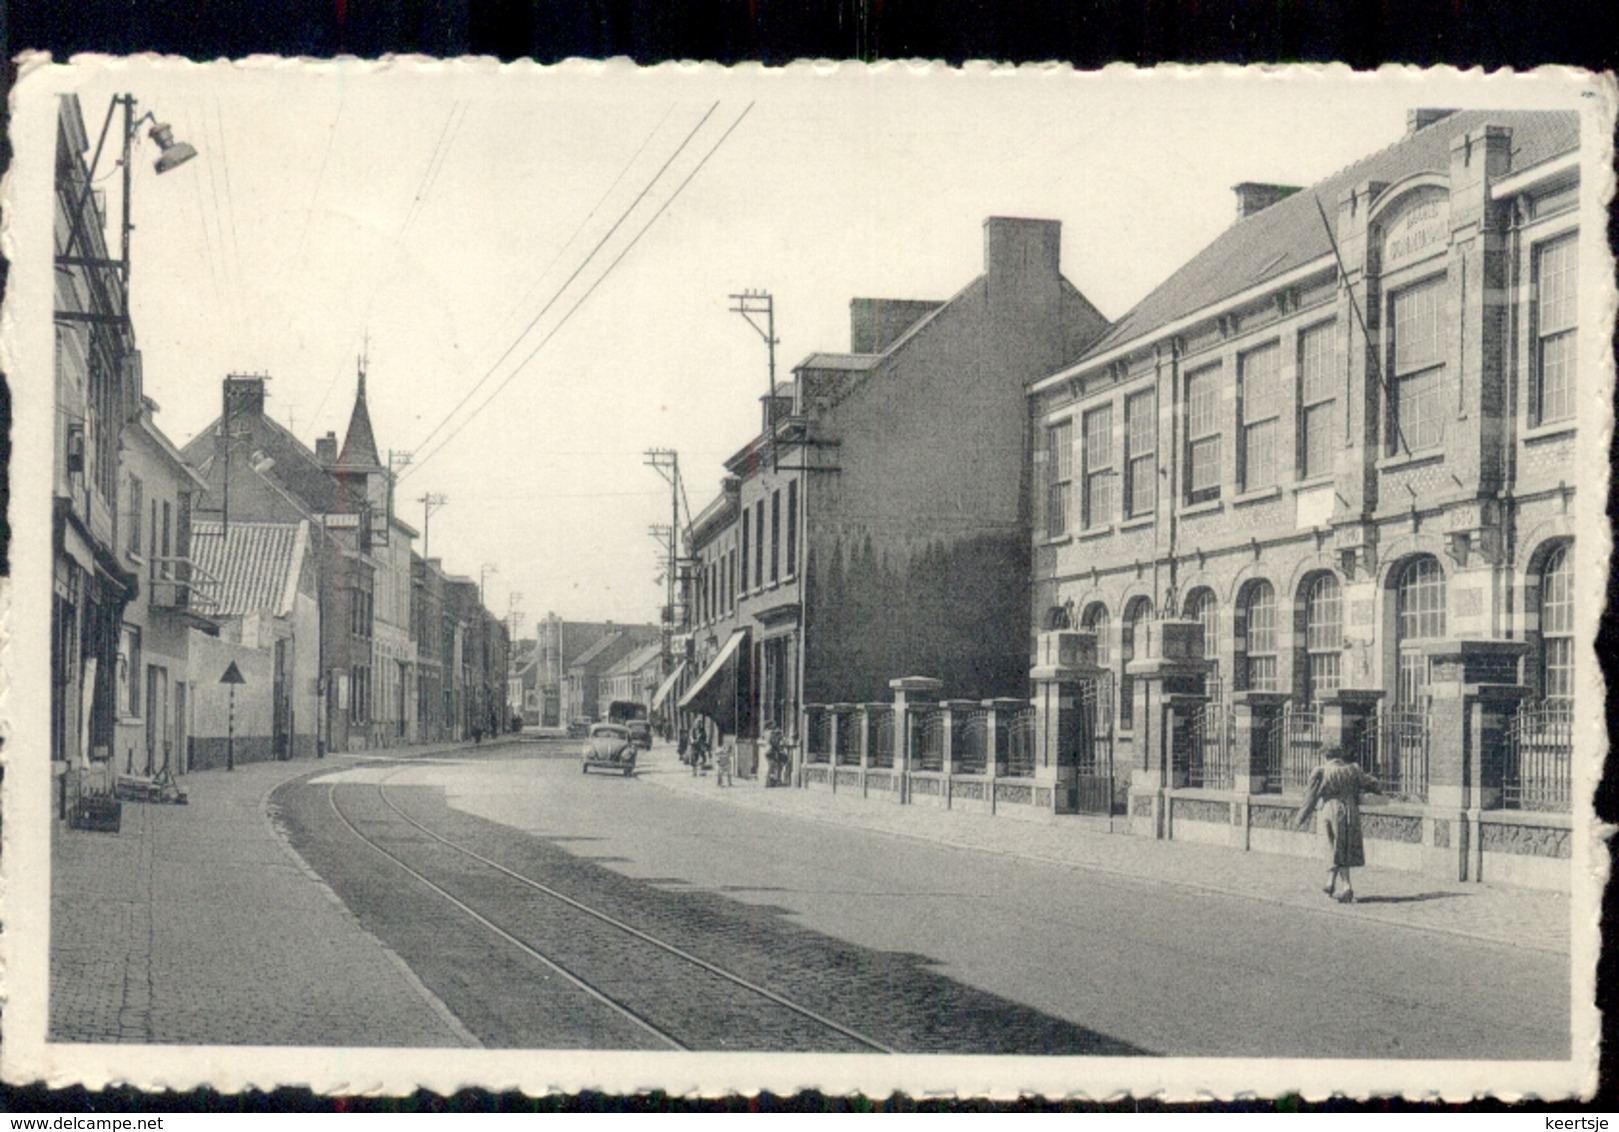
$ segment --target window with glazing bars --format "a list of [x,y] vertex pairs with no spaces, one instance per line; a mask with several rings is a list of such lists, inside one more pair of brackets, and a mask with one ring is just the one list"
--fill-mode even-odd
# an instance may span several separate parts
[[1300,478],[1306,479],[1331,473],[1334,468],[1334,442],[1337,418],[1336,393],[1341,376],[1338,372],[1337,327],[1334,322],[1305,330],[1299,337],[1299,381],[1298,470]]
[[1203,587],[1195,590],[1188,595],[1185,606],[1185,617],[1197,621],[1203,626],[1203,658],[1218,662],[1220,651],[1218,602],[1213,589]]
[[1156,502],[1156,390],[1146,389],[1125,397],[1125,458],[1124,513],[1128,518],[1152,513]]
[[1398,656],[1396,697],[1399,704],[1405,706],[1420,706],[1426,699],[1429,680],[1427,655],[1410,645],[1414,643],[1443,637],[1445,632],[1445,579],[1437,560],[1430,556],[1413,558],[1401,569],[1396,587],[1396,621]]
[[1068,533],[1068,505],[1071,488],[1072,466],[1072,419],[1049,425],[1046,431],[1046,534],[1048,538],[1058,537]]
[[1278,483],[1277,452],[1280,408],[1279,371],[1280,347],[1273,343],[1243,354],[1239,360],[1240,406],[1241,415],[1240,455],[1242,491],[1250,491],[1270,487]]
[[1151,603],[1146,597],[1137,597],[1128,604],[1121,620],[1121,644],[1119,690],[1119,723],[1122,728],[1133,728],[1133,688],[1134,678],[1127,670],[1136,653],[1137,632],[1151,616]]
[[1574,665],[1573,617],[1574,613],[1572,564],[1568,544],[1562,544],[1548,554],[1540,579],[1541,694],[1545,699],[1572,699]]
[[1311,581],[1306,589],[1305,604],[1306,681],[1305,698],[1307,703],[1318,703],[1322,697],[1337,691],[1340,685],[1342,642],[1342,605],[1340,584],[1334,575],[1323,573]]
[[1095,638],[1095,654],[1097,664],[1103,666],[1110,665],[1110,618],[1105,606],[1098,602],[1087,607],[1082,617],[1081,626],[1083,630],[1093,633]]
[[1185,499],[1188,504],[1219,498],[1220,490],[1221,438],[1220,419],[1220,368],[1216,365],[1188,374],[1185,381],[1186,461]]
[[1532,423],[1537,425],[1571,418],[1574,414],[1575,356],[1577,309],[1576,239],[1570,235],[1539,247],[1535,262],[1536,346]]
[[1105,405],[1084,413],[1083,422],[1084,449],[1083,453],[1084,467],[1082,506],[1082,525],[1086,528],[1098,527],[1106,524],[1112,517],[1112,405]]
[[1278,691],[1276,604],[1274,589],[1268,581],[1258,580],[1248,584],[1240,608],[1239,626],[1241,633],[1238,643],[1245,690]]
[[1443,301],[1445,280],[1443,276],[1399,291],[1390,300],[1390,342],[1392,393],[1388,416],[1387,452],[1391,455],[1439,447],[1445,439]]

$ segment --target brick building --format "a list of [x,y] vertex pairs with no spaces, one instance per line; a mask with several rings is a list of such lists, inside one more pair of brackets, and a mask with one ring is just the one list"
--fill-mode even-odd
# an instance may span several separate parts
[[778,722],[796,738],[803,704],[876,700],[895,676],[924,670],[943,680],[953,696],[992,697],[1023,693],[1027,683],[1030,473],[1025,385],[1078,357],[1106,328],[1106,321],[1060,272],[1060,223],[993,216],[983,223],[984,271],[947,301],[854,299],[849,353],[813,353],[795,368],[792,380],[764,402],[760,432],[729,460],[720,494],[693,521],[685,542],[690,563],[691,676],[678,701],[683,712],[705,714],[739,739],[739,772],[750,773],[761,727]]
[[1046,633],[1034,675],[1046,743],[1036,777],[1052,783],[1051,808],[1092,813],[1136,833],[1288,852],[1307,851],[1305,837],[1285,828],[1305,777],[1327,747],[1343,747],[1383,780],[1390,800],[1365,811],[1369,862],[1550,886],[1567,886],[1574,658],[1572,560],[1576,388],[1591,376],[1575,353],[1579,120],[1573,113],[1416,111],[1402,140],[1307,189],[1241,184],[1237,222],[1115,324],[1081,359],[1030,385],[1040,505],[1033,540],[1033,622]]

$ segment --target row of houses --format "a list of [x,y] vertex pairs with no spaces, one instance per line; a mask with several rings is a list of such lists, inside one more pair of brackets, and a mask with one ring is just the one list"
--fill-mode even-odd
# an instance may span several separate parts
[[71,94],[60,101],[56,158],[55,389],[51,753],[63,818],[83,794],[110,793],[118,779],[164,779],[203,767],[465,737],[506,727],[507,636],[504,624],[483,608],[478,584],[413,551],[414,530],[394,513],[394,477],[380,459],[369,416],[363,365],[344,441],[329,433],[311,449],[265,414],[266,378],[227,376],[220,416],[181,450],[157,426],[158,406],[144,394],[140,353],[128,307],[128,261],[110,254],[102,202],[91,189],[86,130],[78,100]]
[[665,673],[666,659],[657,625],[569,621],[551,611],[537,626],[536,639],[524,642],[513,703],[520,703],[525,726],[552,729],[604,719],[612,701],[628,701],[649,707]]
[[1372,863],[1567,887],[1576,693],[1575,458],[1580,395],[1597,377],[1578,352],[1579,120],[1573,113],[1416,111],[1399,141],[1311,187],[1239,184],[1236,222],[1120,319],[1105,319],[1061,273],[1059,222],[995,217],[984,222],[984,272],[947,301],[854,299],[848,352],[811,353],[763,405],[760,430],[729,459],[720,489],[686,529],[684,657],[663,695],[686,722],[703,715],[737,738],[743,772],[756,774],[761,736],[780,725],[795,747],[798,784],[893,801],[1043,817],[1157,837],[1304,853],[1309,843],[1288,825],[1309,771],[1329,749],[1348,752],[1384,783],[1385,799],[1366,822]]

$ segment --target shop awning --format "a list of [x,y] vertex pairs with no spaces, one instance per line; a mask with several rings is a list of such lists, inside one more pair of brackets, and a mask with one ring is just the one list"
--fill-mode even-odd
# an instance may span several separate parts
[[686,671],[687,663],[683,661],[676,665],[673,671],[659,686],[651,703],[651,710],[655,712],[660,709]]
[[743,647],[749,633],[746,628],[734,630],[716,655],[681,698],[678,705],[681,710],[699,713],[714,720],[725,733],[737,734],[748,721],[747,649]]

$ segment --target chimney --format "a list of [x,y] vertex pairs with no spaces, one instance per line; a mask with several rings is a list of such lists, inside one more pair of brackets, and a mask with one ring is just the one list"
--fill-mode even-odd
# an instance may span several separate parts
[[1055,220],[991,217],[984,221],[985,239],[985,272],[993,289],[997,282],[1009,282],[1013,280],[1056,279],[1060,270],[1061,222]]
[[252,417],[262,416],[264,412],[265,392],[264,378],[259,376],[230,375],[225,378],[223,388],[223,406],[225,414],[235,420]]
[[1249,217],[1300,191],[1299,186],[1294,186],[1249,182],[1244,182],[1232,187],[1237,197],[1239,220]]
[[1416,108],[1407,111],[1406,136],[1409,137],[1458,112],[1455,108]]
[[338,455],[336,432],[329,431],[325,436],[317,439],[315,452],[317,460],[323,465],[335,465]]

